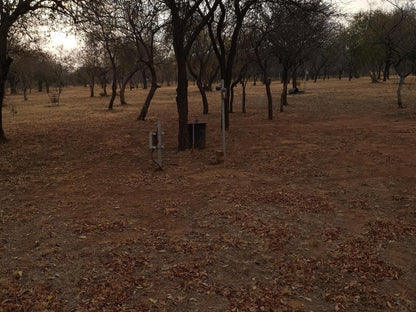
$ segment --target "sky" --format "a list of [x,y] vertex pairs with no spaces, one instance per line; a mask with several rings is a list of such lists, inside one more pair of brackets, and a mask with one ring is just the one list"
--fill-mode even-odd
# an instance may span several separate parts
[[[76,36],[63,30],[64,31],[52,31],[48,46],[48,50],[56,50],[59,46],[63,46],[64,50],[70,51],[76,48],[80,43]],[[334,0],[337,5],[343,8],[347,12],[352,14],[360,11],[361,10],[368,10],[371,8],[373,9],[381,6],[386,3],[382,0]]]
[[52,31],[50,35],[50,41],[49,45],[52,50],[56,49],[60,46],[63,46],[66,50],[70,50],[73,49],[78,46],[79,43],[79,39],[74,35],[70,33],[68,33],[64,31]]
[[360,11],[361,10],[367,10],[372,9],[379,8],[386,4],[386,2],[382,0],[337,0],[337,1],[341,7],[342,7],[347,11],[351,13],[356,13]]

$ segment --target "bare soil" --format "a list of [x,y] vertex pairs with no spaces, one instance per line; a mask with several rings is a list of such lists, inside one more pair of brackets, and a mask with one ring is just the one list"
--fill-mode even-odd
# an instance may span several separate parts
[[[128,106],[116,106],[112,112],[106,110],[108,98],[98,97],[91,99],[87,88],[76,87],[64,89],[59,106],[52,106],[46,94],[33,92],[25,103],[22,95],[7,97],[4,112],[4,128],[10,141],[0,147],[0,311],[416,311],[416,91],[413,83],[403,88],[405,109],[397,109],[395,95],[396,81],[374,84],[364,78],[351,81],[330,80],[307,84],[305,94],[289,96],[289,105],[271,121],[267,119],[267,105],[264,86],[248,86],[247,114],[240,113],[241,90],[236,89],[235,113],[231,114],[225,164],[216,163],[216,151],[221,149],[220,118],[220,93],[209,93],[210,114],[202,115],[202,105],[196,87],[190,86],[190,119],[207,123],[206,148],[177,152],[177,117],[174,86],[158,89],[146,122],[136,121],[146,90],[127,91]],[[156,118],[161,120],[164,133],[163,171],[158,171],[150,158],[148,131],[156,129]],[[272,85],[276,104],[281,86],[275,81]]]

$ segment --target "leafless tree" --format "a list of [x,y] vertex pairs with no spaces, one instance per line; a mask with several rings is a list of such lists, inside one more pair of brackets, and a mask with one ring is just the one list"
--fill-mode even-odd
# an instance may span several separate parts
[[188,60],[188,67],[189,71],[192,76],[196,81],[198,88],[200,92],[203,104],[203,114],[208,114],[209,110],[208,99],[207,101],[206,91],[212,91],[212,83],[215,78],[218,74],[219,68],[216,58],[213,54],[214,52],[212,48],[211,42],[207,31],[202,31],[194,43]]
[[248,12],[256,4],[260,1],[251,0],[239,1],[223,0],[219,5],[219,11],[215,14],[213,18],[209,20],[208,27],[214,50],[220,65],[221,77],[224,81],[224,87],[226,88],[225,107],[225,128],[229,130],[229,115],[230,89],[232,81],[234,62],[236,57],[239,37],[241,31],[243,27],[244,20]]
[[163,0],[169,12],[169,24],[172,37],[172,42],[175,54],[177,69],[177,77],[178,81],[176,102],[177,102],[179,128],[178,139],[178,151],[185,150],[188,145],[188,92],[187,63],[187,59],[194,41],[207,23],[212,17],[220,1],[221,0],[210,1],[196,0],[191,2],[182,0]]
[[162,10],[161,2],[152,0],[144,1],[136,1],[124,0],[122,8],[123,8],[124,27],[123,31],[126,35],[133,43],[136,49],[137,60],[146,66],[142,68],[143,86],[147,89],[147,81],[146,72],[150,72],[151,86],[141,110],[138,120],[145,120],[148,111],[155,92],[159,87],[156,67],[158,54],[158,37],[164,26],[161,18]]
[[120,51],[121,38],[118,27],[120,23],[120,8],[114,1],[106,0],[102,0],[98,1],[78,1],[78,5],[77,10],[73,12],[74,18],[80,30],[87,34],[87,38],[96,42],[99,43],[106,52],[111,65],[112,92],[108,106],[108,110],[112,110],[117,93],[117,58]]
[[[45,15],[45,10],[57,10],[63,7],[66,1],[60,0],[22,0],[8,1],[0,0],[0,12],[1,16],[0,25],[0,143],[3,143],[7,141],[3,128],[2,121],[3,121],[2,112],[3,102],[5,94],[5,85],[10,67],[13,61],[9,54],[8,42],[12,29],[21,26],[27,26],[27,24],[33,22],[36,17],[36,13],[41,12]],[[24,19],[21,17],[28,17]]]

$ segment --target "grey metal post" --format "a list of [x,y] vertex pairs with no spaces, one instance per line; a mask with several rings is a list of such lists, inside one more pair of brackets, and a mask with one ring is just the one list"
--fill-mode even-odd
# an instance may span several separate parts
[[221,91],[222,105],[221,109],[222,121],[222,135],[223,151],[224,161],[225,163],[226,155],[226,149],[225,130],[225,104],[226,88],[224,88],[224,81],[222,78],[221,83]]
[[162,136],[161,121],[159,120],[157,120],[157,137],[158,141],[157,148],[157,153],[158,163],[161,168],[162,166],[162,147],[163,149],[162,140]]

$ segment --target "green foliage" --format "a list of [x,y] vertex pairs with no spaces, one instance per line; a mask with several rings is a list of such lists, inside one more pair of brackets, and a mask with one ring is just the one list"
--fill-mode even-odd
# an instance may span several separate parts
[[352,72],[357,73],[369,70],[371,76],[375,75],[376,70],[380,72],[382,67],[388,67],[391,63],[396,67],[405,63],[409,66],[409,63],[416,63],[416,50],[415,11],[405,8],[396,7],[393,11],[388,11],[377,10],[375,11],[361,12],[355,15],[352,21],[342,34],[342,39],[345,43],[346,51],[348,55]]

